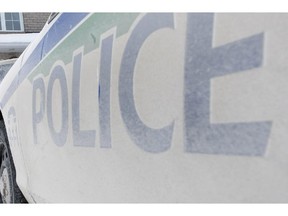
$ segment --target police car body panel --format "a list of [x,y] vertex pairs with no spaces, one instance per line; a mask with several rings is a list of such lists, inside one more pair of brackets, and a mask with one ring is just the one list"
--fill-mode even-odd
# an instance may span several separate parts
[[285,114],[286,105],[285,98],[286,63],[287,49],[282,48],[288,45],[285,39],[288,32],[282,27],[287,26],[287,14],[186,14],[182,13],[114,14],[64,14],[56,15],[54,20],[45,26],[39,38],[34,41],[14,65],[0,86],[1,108],[16,169],[18,185],[29,202],[284,202],[288,200],[287,151],[285,132],[287,125]]

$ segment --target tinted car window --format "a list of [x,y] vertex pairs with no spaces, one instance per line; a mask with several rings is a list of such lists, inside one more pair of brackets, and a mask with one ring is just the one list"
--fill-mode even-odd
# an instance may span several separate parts
[[1,83],[5,76],[13,65],[16,60],[10,60],[8,61],[4,61],[1,63],[0,61],[0,83]]

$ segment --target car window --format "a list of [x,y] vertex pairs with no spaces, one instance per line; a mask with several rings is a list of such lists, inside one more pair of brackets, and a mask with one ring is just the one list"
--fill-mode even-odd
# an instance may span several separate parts
[[11,60],[6,60],[0,61],[0,84],[4,78],[17,59],[9,59]]
[[52,12],[49,17],[48,20],[48,24],[60,13],[58,12]]

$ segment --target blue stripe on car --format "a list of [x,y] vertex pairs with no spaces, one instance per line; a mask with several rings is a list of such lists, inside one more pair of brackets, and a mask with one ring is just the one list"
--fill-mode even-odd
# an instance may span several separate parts
[[[53,25],[42,39],[38,44],[18,73],[18,76],[16,76],[5,93],[3,97],[0,105],[2,109],[6,104],[10,98],[14,93],[18,87],[25,79],[28,75],[49,52],[79,23],[89,14],[87,13],[63,13],[54,23]],[[43,48],[43,44],[45,45]]]

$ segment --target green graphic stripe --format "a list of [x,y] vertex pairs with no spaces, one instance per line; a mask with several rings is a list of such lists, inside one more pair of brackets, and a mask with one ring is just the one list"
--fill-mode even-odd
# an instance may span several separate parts
[[116,27],[116,36],[117,38],[126,33],[127,33],[133,23],[139,14],[137,13],[124,14],[122,13],[98,13],[92,15],[82,24],[57,47],[47,56],[45,60],[41,62],[29,76],[28,79],[32,83],[35,77],[41,74],[43,74],[45,77],[49,75],[52,65],[58,60],[62,60],[66,64],[70,63],[72,60],[73,51],[80,47],[84,46],[84,55],[98,48],[100,43],[100,36],[111,28]]

